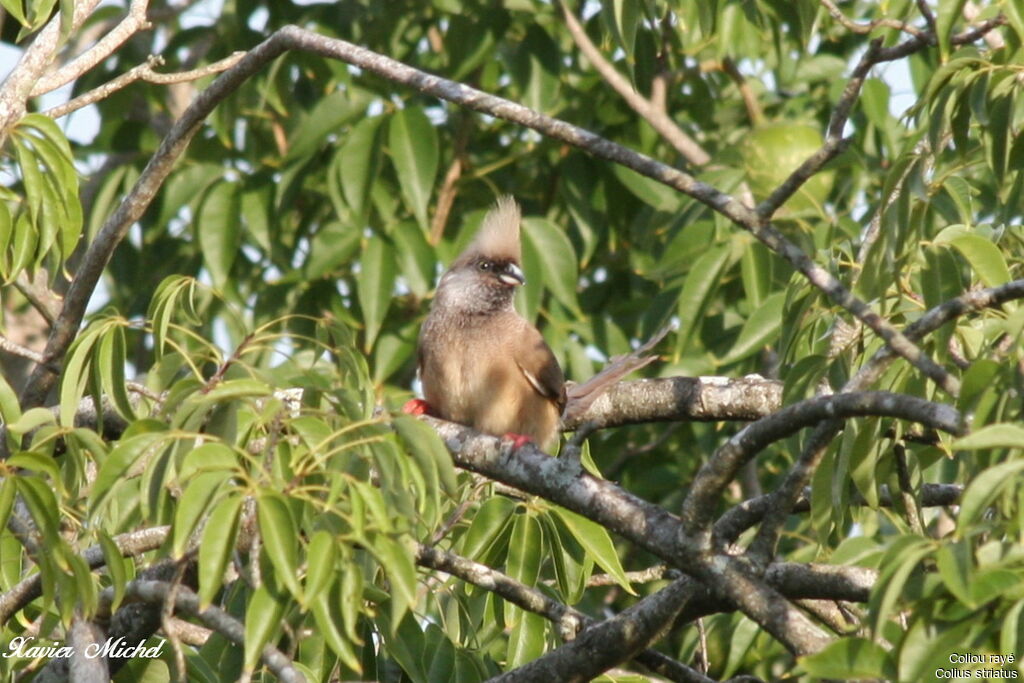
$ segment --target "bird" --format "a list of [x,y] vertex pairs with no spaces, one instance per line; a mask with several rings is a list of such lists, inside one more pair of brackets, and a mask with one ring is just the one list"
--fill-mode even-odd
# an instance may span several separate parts
[[668,333],[667,327],[633,352],[612,358],[604,369],[582,384],[567,382],[555,356],[538,329],[515,310],[514,299],[517,288],[527,284],[521,265],[520,207],[511,196],[501,196],[485,217],[480,231],[440,278],[434,300],[418,337],[417,362],[425,400],[414,399],[405,404],[402,411],[416,415],[426,414],[468,426],[478,431],[512,440],[515,449],[531,441],[545,451],[556,443],[566,414],[576,420],[606,388],[627,374],[655,360],[657,356],[642,356]]
[[561,412],[566,400],[565,378],[555,356],[538,329],[519,314],[514,307],[515,291],[526,282],[521,263],[520,207],[511,196],[501,196],[485,217],[481,229],[440,279],[430,310],[418,339],[418,366],[426,405],[414,405],[408,412],[420,411],[474,428],[484,433],[511,438],[517,447],[530,440],[543,448],[551,446],[558,436]]

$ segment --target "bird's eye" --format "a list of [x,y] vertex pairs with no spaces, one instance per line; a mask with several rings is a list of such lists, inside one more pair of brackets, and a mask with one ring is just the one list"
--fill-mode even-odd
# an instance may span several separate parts
[[489,261],[482,261],[477,264],[480,271],[488,271],[492,269],[493,263]]

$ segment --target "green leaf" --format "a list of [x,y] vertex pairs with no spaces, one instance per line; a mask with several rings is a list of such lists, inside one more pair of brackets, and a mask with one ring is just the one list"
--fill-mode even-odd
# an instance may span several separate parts
[[206,403],[229,403],[245,398],[262,398],[272,395],[272,388],[265,382],[257,379],[241,378],[220,382],[214,388],[202,395],[201,402]]
[[114,407],[121,417],[130,422],[137,418],[128,393],[125,372],[125,365],[127,357],[124,328],[119,320],[108,327],[106,333],[101,336],[96,361],[99,365],[99,369],[102,391],[111,401]]
[[883,80],[876,78],[869,78],[864,81],[860,103],[869,121],[877,128],[882,131],[886,130],[890,116],[889,112],[890,88]]
[[686,277],[678,302],[679,325],[678,330],[678,342],[682,351],[698,328],[698,323],[719,280],[720,274],[728,261],[730,253],[728,246],[720,246],[706,251],[698,257]]
[[125,566],[125,561],[120,550],[111,538],[101,530],[98,534],[98,541],[103,553],[106,570],[111,582],[114,593],[110,605],[111,611],[116,611],[123,598],[128,578],[128,573]]
[[22,211],[15,222],[13,244],[13,253],[8,277],[13,279],[32,263],[39,243],[40,235],[31,221],[29,212]]
[[203,530],[198,554],[199,598],[201,610],[209,606],[222,586],[225,571],[235,550],[241,508],[244,498],[240,495],[229,495],[217,503],[213,508]]
[[[47,544],[51,546],[48,550],[57,551],[60,540],[60,511],[54,492],[44,478],[33,476],[18,476],[14,478],[18,492],[38,530]],[[59,563],[65,558],[59,552],[56,559]]]
[[134,467],[140,468],[142,458],[152,456],[157,448],[163,446],[168,436],[164,431],[152,431],[122,438],[103,461],[89,494],[90,506],[89,504],[90,516],[94,516],[109,496],[114,486],[125,478],[128,471]]
[[351,643],[342,632],[339,625],[343,620],[338,613],[337,600],[329,599],[312,600],[311,608],[318,630],[324,637],[328,645],[345,666],[358,673],[362,672],[362,664],[355,652]]
[[545,218],[529,217],[522,220],[524,250],[530,250],[533,256],[541,265],[544,276],[544,283],[529,283],[528,286],[543,284],[558,301],[577,316],[584,317],[577,300],[578,269],[576,256],[572,244],[564,232],[555,224]]
[[[6,528],[14,502],[16,495],[16,479],[9,476],[0,481],[0,528]],[[10,586],[4,585],[5,590]]]
[[44,425],[54,424],[56,421],[51,410],[44,408],[38,407],[30,409],[21,415],[14,423],[7,425],[7,430],[11,433],[19,436],[24,435]]
[[506,658],[510,669],[521,666],[538,658],[545,650],[545,631],[548,623],[542,616],[531,612],[524,612],[522,617],[513,627],[509,637]]
[[552,508],[573,536],[593,559],[595,563],[604,569],[615,581],[622,588],[631,595],[636,595],[622,567],[613,543],[606,529],[598,524],[571,511],[556,506]]
[[816,678],[849,680],[870,678],[895,680],[897,671],[892,655],[877,643],[860,637],[844,637],[837,640],[818,653],[800,658],[799,663],[807,674]]
[[956,450],[974,450],[994,448],[1019,448],[1024,447],[1024,427],[1011,423],[1001,423],[986,426],[956,440],[950,446]]
[[560,50],[540,23],[530,22],[526,31],[526,35],[509,56],[509,66],[514,81],[519,90],[521,103],[537,112],[550,113],[556,109],[560,100]]
[[428,243],[422,231],[415,223],[404,221],[396,225],[393,233],[401,275],[404,281],[409,288],[417,297],[424,298],[433,287],[435,278],[437,261],[434,250]]
[[629,62],[633,54],[638,24],[640,19],[641,13],[637,0],[612,0],[604,5],[602,11],[604,22],[616,43],[623,49]]
[[412,553],[389,536],[377,535],[369,548],[389,577],[391,602],[390,619],[393,624],[399,623],[407,611],[416,604],[416,571],[412,559]]
[[74,419],[87,386],[91,378],[93,348],[106,328],[106,321],[92,324],[82,332],[70,347],[61,380],[60,395],[60,420],[62,425],[68,427],[74,426]]
[[285,162],[303,161],[317,149],[326,143],[328,135],[336,130],[345,123],[361,115],[365,109],[366,102],[363,96],[356,96],[360,91],[352,89],[331,93],[319,99],[316,104],[305,116],[295,119],[296,124],[290,134]]
[[956,599],[971,608],[976,606],[971,597],[971,588],[973,569],[970,544],[962,541],[948,544],[941,547],[936,554],[936,567],[943,582]]
[[281,621],[285,608],[285,598],[276,596],[271,593],[265,583],[254,591],[245,610],[244,671],[252,672],[259,661],[264,647],[281,625]]
[[[364,119],[355,124],[346,136],[336,155],[334,168],[345,200],[355,216],[361,218],[365,216],[371,191],[379,173],[381,160],[379,131],[383,118],[378,116]],[[400,175],[400,181],[405,181]]]
[[1010,485],[1014,483],[1014,478],[1024,467],[1024,460],[1015,460],[991,467],[978,474],[968,485],[963,494],[960,504],[960,511],[958,517],[958,532],[962,535],[966,535],[971,532],[973,526],[981,517],[988,506]]
[[393,291],[396,275],[394,248],[385,238],[375,235],[368,240],[360,262],[360,270],[356,277],[358,298],[362,310],[365,329],[364,350],[369,353],[382,325],[393,298]]
[[458,553],[477,562],[486,563],[496,542],[511,523],[515,505],[506,498],[496,496],[488,499],[481,504],[479,509],[474,517],[469,529],[460,539],[461,548]]
[[786,300],[786,292],[776,292],[767,298],[761,306],[751,314],[744,324],[737,339],[731,346],[728,353],[719,362],[723,364],[732,363],[747,357],[759,351],[776,337],[781,326],[783,308]]
[[425,232],[429,227],[427,208],[438,169],[439,157],[437,131],[420,107],[408,107],[395,113],[389,123],[389,145],[392,163],[398,176],[402,195],[409,210],[413,212]]
[[341,571],[340,588],[337,602],[339,606],[345,633],[352,642],[362,643],[359,636],[360,618],[363,612],[365,584],[362,571],[358,563],[350,563]]
[[670,213],[675,213],[679,211],[683,197],[678,191],[662,183],[642,175],[628,168],[616,164],[612,166],[612,170],[617,179],[633,194],[649,206],[659,211]]
[[23,4],[22,0],[0,0],[0,5],[24,27],[28,27],[29,25],[27,18],[23,11]]
[[995,287],[1010,281],[1011,277],[1004,257],[997,246],[989,240],[979,235],[971,233],[957,235],[949,239],[948,243],[958,250],[968,262],[976,273],[983,284],[988,287]]
[[[514,516],[505,571],[509,576],[527,586],[536,586],[542,563],[544,559],[543,552],[544,547],[542,526],[534,514],[528,511]],[[520,608],[506,602],[504,611],[506,624],[510,625],[515,624],[525,613]]]
[[12,468],[20,468],[46,475],[52,483],[57,484],[60,480],[60,469],[58,463],[52,456],[30,451],[19,451],[7,459],[6,464]]
[[339,223],[333,222],[320,228],[312,238],[309,254],[305,266],[305,275],[308,280],[314,280],[332,275],[343,267],[349,264],[360,245],[361,237],[361,232],[353,226],[344,226]]
[[996,599],[1005,595],[1013,596],[1018,595],[1021,587],[1021,580],[1017,573],[1009,569],[999,568],[995,568],[976,572],[970,587],[971,604],[983,606]]
[[189,543],[200,520],[204,518],[218,491],[229,478],[228,473],[223,471],[203,472],[190,479],[175,509],[171,550],[173,557],[180,559],[189,548]]
[[306,577],[304,582],[306,599],[312,603],[318,600],[336,578],[337,542],[331,534],[322,529],[315,532],[310,540],[306,554]]
[[305,598],[297,577],[298,564],[297,557],[297,544],[298,530],[287,503],[283,496],[273,491],[262,491],[257,500],[257,508],[259,527],[265,553],[275,569],[276,578],[287,587],[292,594],[301,604],[305,604]]
[[200,205],[195,222],[195,226],[204,261],[216,287],[223,288],[227,283],[232,266],[239,252],[241,244],[241,229],[239,189],[237,183],[225,182],[216,183],[207,193]]
[[936,36],[938,40],[940,58],[943,63],[948,59],[950,52],[950,39],[954,26],[960,19],[966,0],[939,0],[938,9],[935,13],[936,25]]
[[875,582],[869,602],[871,613],[871,625],[874,633],[879,633],[891,614],[903,591],[910,574],[921,566],[921,560],[932,552],[934,541],[907,534],[894,540],[883,557],[880,567],[879,579]]

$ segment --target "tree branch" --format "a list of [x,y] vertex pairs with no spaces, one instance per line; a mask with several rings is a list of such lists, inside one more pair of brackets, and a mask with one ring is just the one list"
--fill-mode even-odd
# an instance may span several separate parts
[[859,416],[882,416],[895,417],[921,423],[943,431],[958,434],[963,431],[962,416],[952,407],[909,396],[882,392],[861,392],[815,397],[790,406],[747,426],[718,448],[697,474],[682,507],[681,517],[688,534],[710,544],[709,530],[718,498],[742,466],[768,445],[809,426],[828,420],[835,420]]
[[831,16],[844,27],[851,32],[861,34],[867,34],[879,27],[894,29],[916,37],[923,37],[924,32],[914,26],[901,21],[885,18],[877,19],[865,24],[859,24],[850,19],[830,0],[820,0],[821,5],[825,7]]
[[[455,554],[421,544],[417,548],[417,564],[444,572],[492,592],[523,609],[540,615],[555,624],[563,640],[571,642],[583,628],[600,628],[604,625],[581,612],[552,599],[542,592],[491,568]],[[674,681],[707,681],[704,677],[679,662],[653,650],[627,653],[606,668],[630,659],[630,653],[640,663],[655,672],[665,676]],[[562,652],[562,647],[554,652]]]
[[583,515],[702,580],[717,593],[731,599],[746,613],[793,652],[802,654],[818,650],[828,642],[824,635],[798,610],[789,605],[783,597],[746,572],[738,569],[733,559],[720,555],[694,554],[679,519],[661,508],[630,494],[614,484],[591,476],[566,459],[549,457],[530,443],[514,450],[511,444],[450,422],[424,417],[438,432],[451,452],[456,465],[546,499]]
[[590,422],[600,428],[665,421],[699,421],[751,420],[769,415],[781,406],[782,382],[755,377],[733,379],[722,377],[670,377],[619,382],[610,387],[590,405],[583,414],[566,420],[564,426],[568,431]]
[[564,0],[560,0],[566,24],[573,41],[602,77],[623,99],[638,114],[689,163],[696,166],[704,166],[711,158],[704,149],[678,126],[669,116],[663,107],[656,106],[654,102],[642,96],[604,57],[590,39],[585,30]]
[[[490,679],[502,683],[542,681],[556,681],[577,682],[588,681],[621,662],[627,660],[660,636],[669,626],[692,596],[694,581],[686,576],[673,582],[659,592],[640,601],[621,613],[585,630],[574,640],[518,668]],[[679,680],[709,683],[713,680],[690,668],[688,677]]]
[[190,81],[225,71],[239,61],[245,53],[237,52],[230,56],[200,68],[186,71],[166,74],[157,72],[154,69],[164,64],[163,57],[151,56],[146,63],[137,66],[106,83],[63,104],[53,107],[43,113],[53,118],[59,118],[105,98],[130,84],[139,80],[156,84],[169,84]]
[[[955,379],[803,252],[800,248],[737,199],[681,171],[570,124],[535,112],[524,106],[427,73],[345,41],[325,37],[293,26],[286,26],[249,52],[233,67],[225,72],[206,90],[202,92],[173,127],[123,203],[106,222],[85,255],[65,299],[65,305],[52,330],[44,355],[48,361],[60,360],[76,335],[88,300],[115,247],[148,206],[177,159],[215,105],[268,62],[289,49],[305,50],[350,63],[377,75],[462,106],[529,127],[545,135],[583,149],[597,157],[618,163],[699,200],[750,232],[772,250],[786,259],[814,285],[876,332],[895,351],[954,396],[960,389]],[[46,366],[36,366],[20,399],[24,408],[40,405],[57,377]]]
[[[713,534],[718,544],[725,545],[733,543],[746,530],[759,523],[775,500],[771,494],[765,494],[745,501],[731,508],[721,516],[715,524]],[[952,484],[924,483],[921,488],[921,505],[925,507],[939,507],[953,505],[958,502],[963,490],[963,486]],[[810,511],[810,491],[805,489],[790,510],[790,514]],[[887,487],[883,486],[880,490],[878,503],[879,507],[890,507],[894,505],[893,499]],[[867,505],[860,495],[854,495],[853,505]]]
[[[25,115],[30,94],[38,81],[56,57],[61,37],[61,16],[59,11],[37,35],[8,76],[0,86],[0,147],[2,147],[12,126]],[[78,29],[100,0],[79,0],[73,4],[74,8],[72,23],[72,31]]]
[[127,16],[115,27],[104,35],[97,43],[69,63],[37,81],[31,91],[29,97],[36,97],[60,87],[76,79],[109,56],[138,31],[147,29],[151,26],[145,17],[149,0],[131,0]]
[[[147,580],[135,580],[128,583],[125,588],[125,600],[159,604],[163,604],[173,594],[174,609],[177,613],[196,618],[209,628],[217,632],[236,645],[245,647],[245,626],[226,612],[216,607],[209,607],[204,610],[199,610],[199,598],[191,589],[183,585],[172,586],[169,581]],[[261,660],[277,678],[288,683],[301,683],[306,679],[294,666],[290,658],[270,644],[264,646],[261,652]],[[105,589],[101,594],[101,601],[109,601],[113,594],[112,589]]]
[[[0,623],[5,623],[18,612],[42,594],[42,582],[40,574],[35,574],[24,579],[0,596]],[[112,540],[124,557],[133,557],[160,547],[166,539],[170,531],[170,526],[160,526],[115,536]],[[81,557],[91,569],[103,566],[106,560],[101,545],[94,545],[82,552]]]

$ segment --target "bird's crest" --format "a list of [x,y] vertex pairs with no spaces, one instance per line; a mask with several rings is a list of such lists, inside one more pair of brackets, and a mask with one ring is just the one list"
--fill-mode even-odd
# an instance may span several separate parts
[[483,225],[467,251],[496,260],[510,259],[517,264],[521,263],[520,224],[521,214],[520,207],[511,196],[506,195],[498,198],[495,205],[484,218]]

